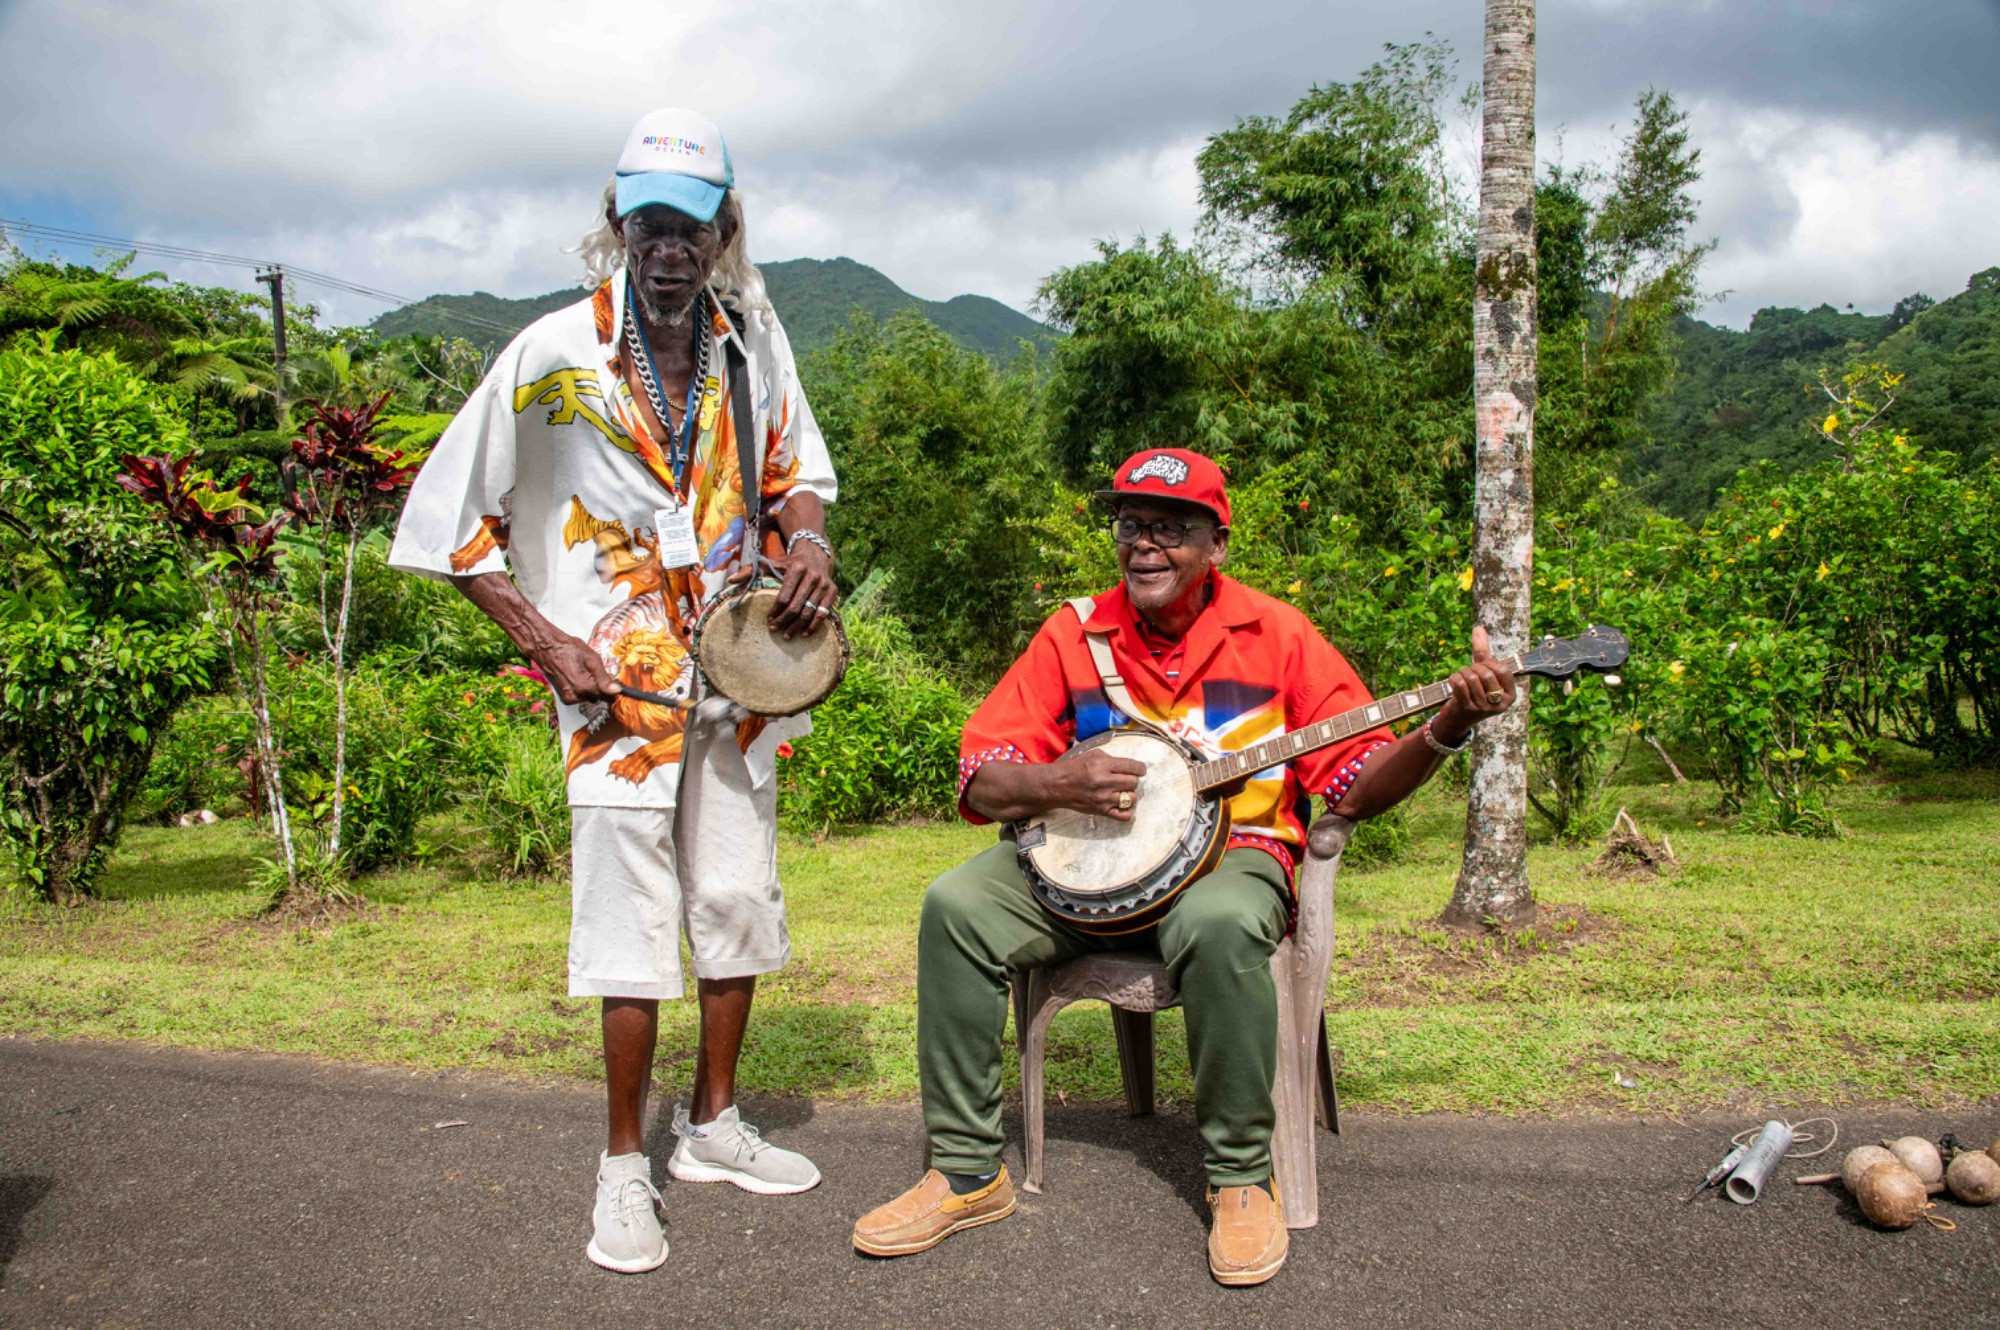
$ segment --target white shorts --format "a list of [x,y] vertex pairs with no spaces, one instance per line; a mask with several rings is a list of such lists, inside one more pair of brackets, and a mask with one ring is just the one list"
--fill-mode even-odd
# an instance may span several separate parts
[[697,978],[724,979],[775,972],[791,958],[776,859],[776,781],[754,784],[731,725],[690,725],[683,753],[677,808],[572,807],[572,921],[569,962],[569,995],[676,999],[684,994],[679,941],[684,926]]

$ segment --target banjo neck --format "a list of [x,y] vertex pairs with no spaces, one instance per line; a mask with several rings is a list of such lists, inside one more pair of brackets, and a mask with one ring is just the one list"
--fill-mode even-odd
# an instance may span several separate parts
[[[1253,774],[1284,763],[1382,725],[1441,705],[1452,696],[1448,683],[1440,681],[1427,686],[1386,697],[1254,745],[1194,765],[1193,782],[1196,791],[1207,792]],[[1519,654],[1496,662],[1512,672],[1522,673],[1523,657]]]

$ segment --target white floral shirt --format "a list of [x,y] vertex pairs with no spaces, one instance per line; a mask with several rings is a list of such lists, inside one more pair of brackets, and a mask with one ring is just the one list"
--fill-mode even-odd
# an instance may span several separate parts
[[[742,481],[723,344],[733,342],[746,358],[754,443],[767,515],[800,491],[833,503],[838,491],[826,445],[801,388],[788,338],[768,307],[733,320],[717,311],[711,324],[710,375],[698,409],[697,434],[680,494],[660,443],[650,435],[628,389],[619,330],[626,286],[622,270],[583,301],[537,320],[510,343],[446,431],[412,486],[390,555],[391,566],[435,580],[507,570],[527,599],[555,626],[595,646],[621,683],[680,699],[694,698],[698,684],[687,647],[701,608],[745,561]],[[620,697],[606,722],[590,732],[576,707],[557,705],[572,806],[672,807],[676,800],[685,711]],[[777,744],[810,730],[808,718],[745,722],[737,734],[759,784],[772,778]],[[657,512],[677,501],[689,508],[702,561],[695,567],[664,569],[658,555]]]

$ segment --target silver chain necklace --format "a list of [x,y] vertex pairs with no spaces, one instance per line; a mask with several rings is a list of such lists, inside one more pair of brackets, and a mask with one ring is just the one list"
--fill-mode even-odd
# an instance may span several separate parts
[[650,347],[634,313],[636,300],[628,288],[624,322],[625,338],[649,402],[668,437],[671,452],[667,461],[679,483],[692,447],[694,427],[700,400],[705,393],[709,370],[712,338],[706,330],[707,293],[705,289],[698,294],[691,316],[696,326],[696,365],[690,381],[690,390],[680,430],[674,429],[665,399],[656,377]]

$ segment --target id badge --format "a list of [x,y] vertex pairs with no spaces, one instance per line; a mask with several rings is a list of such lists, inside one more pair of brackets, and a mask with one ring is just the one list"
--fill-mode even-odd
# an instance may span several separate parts
[[671,569],[698,565],[701,560],[690,511],[685,505],[675,504],[654,510],[655,533],[659,542],[658,556],[663,567]]

